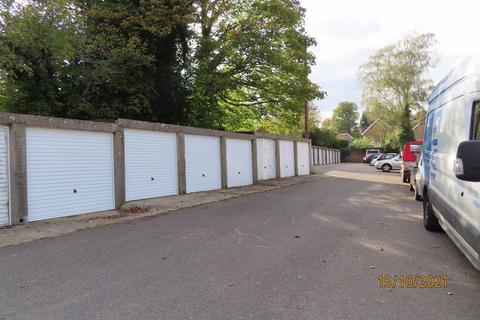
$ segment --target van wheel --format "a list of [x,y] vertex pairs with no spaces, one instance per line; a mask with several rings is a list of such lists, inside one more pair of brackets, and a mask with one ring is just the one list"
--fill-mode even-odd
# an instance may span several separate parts
[[424,192],[423,209],[423,221],[425,229],[429,231],[439,231],[441,230],[441,226],[439,224],[438,220],[433,211],[432,206],[429,200],[428,192]]
[[391,165],[387,164],[384,164],[382,167],[382,171],[385,172],[390,172],[392,169]]

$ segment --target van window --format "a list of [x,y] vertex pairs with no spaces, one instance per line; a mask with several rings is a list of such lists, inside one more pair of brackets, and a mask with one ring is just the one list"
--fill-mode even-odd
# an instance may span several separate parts
[[480,101],[478,101],[474,103],[473,110],[473,119],[472,128],[473,140],[480,140]]
[[434,121],[434,112],[431,112],[428,116],[427,118],[425,131],[424,138],[425,149],[429,151],[432,149],[432,140]]

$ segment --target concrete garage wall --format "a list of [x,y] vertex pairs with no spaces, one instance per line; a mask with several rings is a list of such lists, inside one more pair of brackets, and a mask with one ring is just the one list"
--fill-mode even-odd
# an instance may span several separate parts
[[[312,158],[314,151],[310,148],[311,144],[310,140],[262,133],[246,134],[181,126],[124,119],[118,119],[114,122],[99,122],[5,113],[0,113],[0,124],[8,128],[9,155],[8,164],[10,196],[9,224],[20,224],[29,220],[28,167],[32,165],[27,161],[28,149],[28,139],[27,132],[28,128],[54,129],[50,132],[60,132],[64,134],[75,134],[75,132],[94,133],[108,133],[113,136],[112,183],[112,207],[118,208],[126,202],[126,164],[132,166],[132,151],[131,140],[125,141],[125,131],[142,133],[141,141],[161,135],[156,134],[148,135],[148,132],[156,133],[174,133],[176,148],[169,145],[168,152],[173,153],[176,160],[176,166],[169,161],[169,169],[176,171],[175,176],[162,171],[163,167],[150,163],[145,163],[144,169],[140,163],[135,163],[136,167],[129,171],[128,179],[142,186],[144,192],[131,196],[129,192],[129,198],[147,197],[165,194],[183,194],[187,193],[186,166],[185,152],[191,152],[190,148],[185,142],[185,136],[202,136],[219,138],[219,151],[218,160],[221,182],[218,187],[224,187],[251,184],[265,178],[263,174],[259,177],[258,159],[260,153],[264,152],[262,142],[268,140],[274,142],[274,150],[269,151],[272,155],[270,159],[270,166],[275,167],[276,174],[272,177],[280,178],[280,162],[283,157],[279,145],[289,142],[293,143],[295,176],[299,175],[298,167],[302,168],[300,174],[307,173],[304,169],[308,162],[308,174],[313,163]],[[174,177],[167,189],[151,190],[152,186],[159,184],[164,177]],[[145,162],[152,161],[162,155],[156,149],[150,157],[144,155],[148,150],[145,145],[141,149]],[[68,198],[80,196],[85,186],[80,190],[68,185]],[[65,211],[70,215],[76,206],[67,201]],[[58,147],[51,157],[63,157]],[[96,156],[95,148],[86,150],[92,157]],[[238,161],[238,152],[249,154]],[[141,172],[141,176],[131,178],[134,171]],[[72,171],[72,161],[65,168]],[[306,160],[306,144],[308,144],[308,160]],[[46,171],[45,181],[51,182]],[[177,188],[178,192],[173,191],[172,186]],[[249,141],[248,145],[241,141]],[[126,148],[130,148],[126,156]],[[171,154],[166,160],[173,158]],[[152,168],[153,172],[145,172]],[[298,155],[299,148],[302,155]],[[250,176],[241,178],[245,174]]]
[[312,146],[312,164],[315,166],[320,165],[333,164],[340,163],[341,161],[341,155],[340,150],[316,146]]

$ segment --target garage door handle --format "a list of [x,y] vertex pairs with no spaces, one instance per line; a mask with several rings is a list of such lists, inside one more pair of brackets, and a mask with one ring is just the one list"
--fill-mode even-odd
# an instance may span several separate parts
[[238,172],[238,174],[241,174],[241,172]]
[[205,177],[205,174],[202,174],[202,177]]
[[77,193],[77,191],[74,187],[73,192],[73,193]]

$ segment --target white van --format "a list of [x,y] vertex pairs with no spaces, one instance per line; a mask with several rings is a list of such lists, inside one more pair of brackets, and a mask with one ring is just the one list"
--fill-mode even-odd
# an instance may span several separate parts
[[424,201],[423,218],[425,228],[430,231],[435,231],[443,228],[446,232],[477,269],[480,270],[480,55],[475,55],[461,63],[442,80],[435,88],[429,99],[429,104],[426,121],[423,151],[423,160],[425,179],[423,194]]

